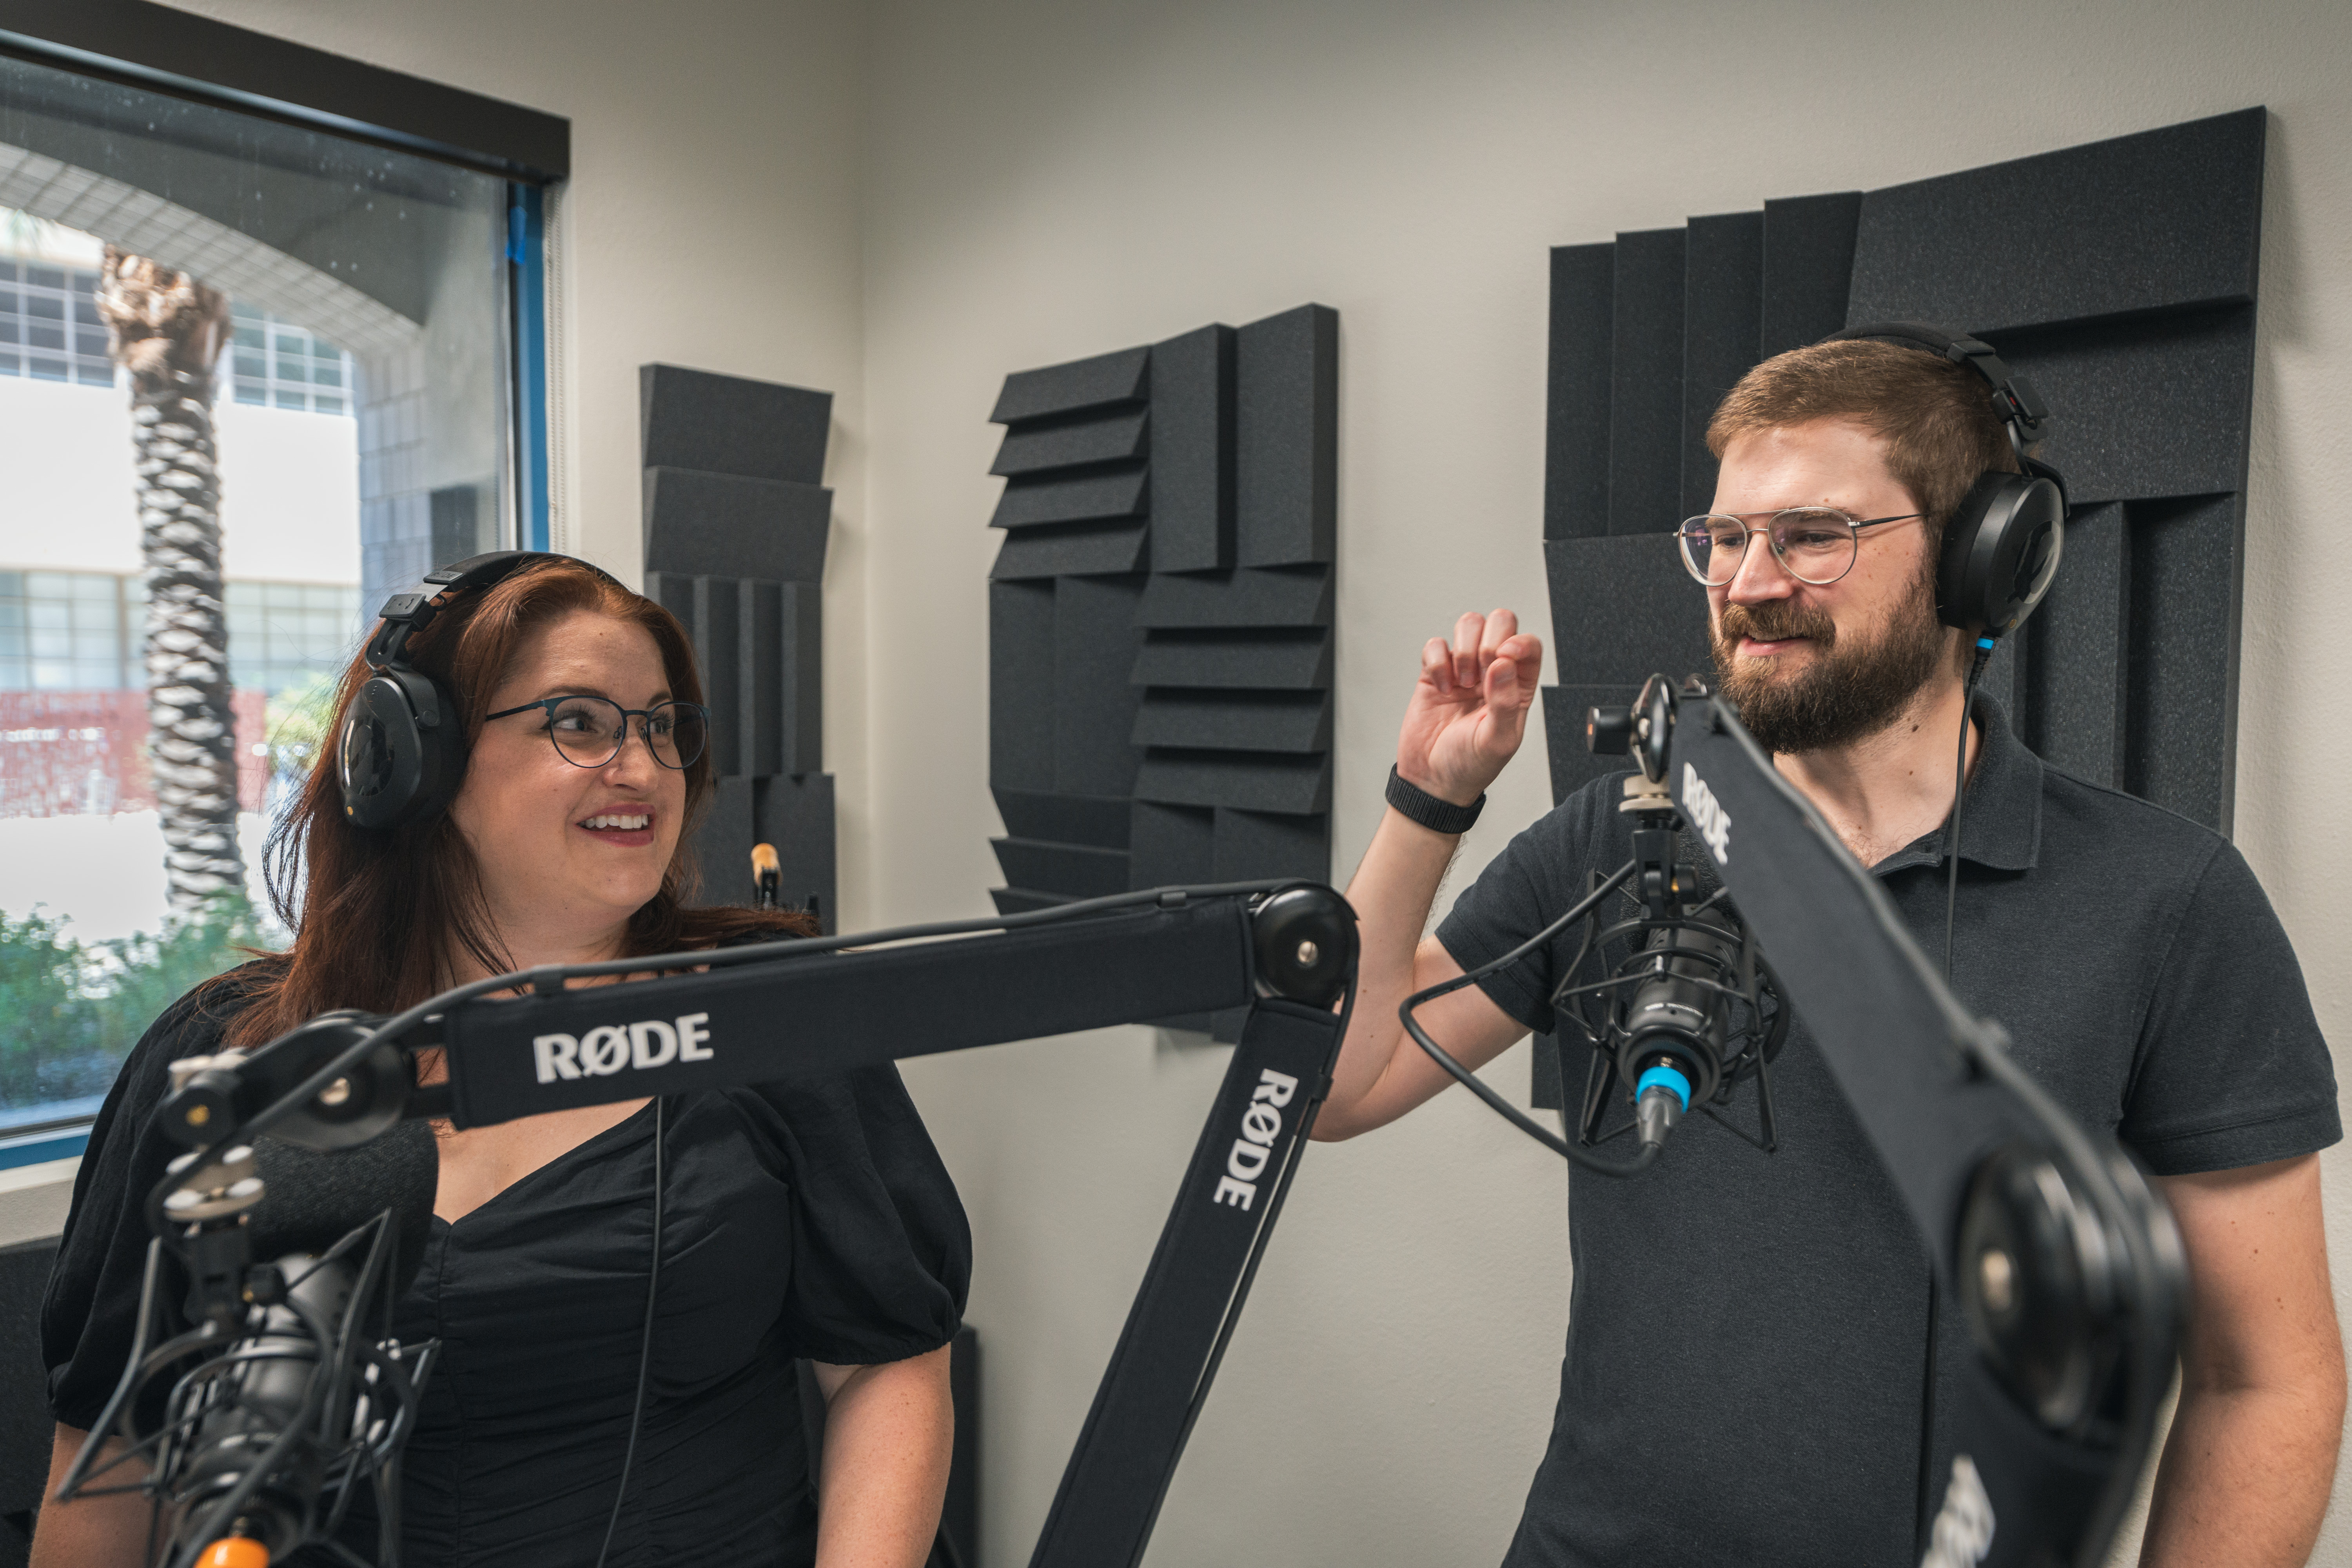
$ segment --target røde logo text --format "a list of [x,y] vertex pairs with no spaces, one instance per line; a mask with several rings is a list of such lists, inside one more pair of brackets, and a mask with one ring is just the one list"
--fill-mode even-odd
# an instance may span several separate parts
[[1718,864],[1727,864],[1727,851],[1731,825],[1730,818],[1706,784],[1690,764],[1685,763],[1682,804],[1694,829],[1709,847]]
[[613,1074],[625,1068],[644,1068],[711,1059],[714,1052],[704,1044],[709,1037],[707,1013],[697,1013],[668,1021],[655,1019],[623,1025],[598,1026],[581,1037],[560,1033],[542,1034],[532,1041],[538,1083]]
[[1212,1201],[1249,1211],[1257,1194],[1257,1182],[1269,1163],[1273,1142],[1281,1131],[1282,1120],[1278,1109],[1290,1103],[1298,1081],[1294,1077],[1264,1068],[1242,1119],[1242,1136],[1233,1143],[1224,1175],[1220,1178]]

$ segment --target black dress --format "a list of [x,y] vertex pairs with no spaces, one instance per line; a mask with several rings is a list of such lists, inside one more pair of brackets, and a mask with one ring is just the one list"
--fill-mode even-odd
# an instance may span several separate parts
[[[816,1524],[793,1359],[865,1365],[912,1357],[947,1343],[958,1326],[970,1274],[970,1235],[958,1197],[893,1068],[806,1082],[678,1096],[668,1100],[662,1270],[645,1420],[610,1563],[772,1567],[813,1563]],[[438,1337],[444,1349],[405,1459],[404,1561],[411,1568],[587,1568],[595,1562],[620,1477],[635,1386],[650,1259],[653,1106],[519,1180],[453,1225],[436,1218],[423,1267],[399,1305],[394,1331],[405,1342]],[[184,999],[157,1022],[130,1057],[94,1125],[44,1305],[42,1327],[53,1415],[85,1430],[99,1417],[128,1356],[148,1236],[139,1204],[174,1151],[149,1128],[173,1059],[215,1049],[230,1005],[206,1016]],[[374,1526],[357,1518],[345,1541],[371,1556]]]

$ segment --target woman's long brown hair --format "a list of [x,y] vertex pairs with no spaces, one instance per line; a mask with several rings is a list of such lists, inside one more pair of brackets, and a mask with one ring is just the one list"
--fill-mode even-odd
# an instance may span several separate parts
[[[250,1049],[321,1012],[343,1007],[383,1015],[410,1006],[454,983],[455,960],[462,953],[495,974],[515,967],[488,914],[474,854],[447,812],[388,833],[359,828],[345,817],[331,739],[291,808],[272,828],[263,859],[272,906],[297,937],[291,948],[234,972],[240,1011],[227,1027],[228,1043]],[[408,647],[408,662],[455,693],[470,752],[493,692],[531,634],[574,611],[601,614],[645,629],[659,649],[672,699],[700,703],[702,691],[687,633],[670,611],[575,562],[553,558],[526,566],[484,591],[457,596]],[[816,924],[807,914],[690,905],[699,880],[690,839],[713,791],[708,752],[686,771],[686,810],[677,846],[658,892],[629,919],[620,956],[709,947],[740,936],[811,934]],[[331,737],[340,737],[344,713],[372,672],[362,656],[341,677]]]

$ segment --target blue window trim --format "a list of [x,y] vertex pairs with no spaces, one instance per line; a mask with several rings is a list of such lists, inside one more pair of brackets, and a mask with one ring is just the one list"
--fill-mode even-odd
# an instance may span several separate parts
[[543,551],[551,547],[547,481],[549,474],[543,191],[536,184],[510,183],[506,258],[509,268],[516,447],[516,515],[519,548]]
[[0,1171],[78,1156],[85,1152],[92,1123],[86,1121],[70,1127],[45,1129],[0,1138]]

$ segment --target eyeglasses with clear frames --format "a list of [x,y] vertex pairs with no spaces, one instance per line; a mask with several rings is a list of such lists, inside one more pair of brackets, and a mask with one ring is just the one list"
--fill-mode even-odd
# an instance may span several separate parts
[[1694,577],[1708,586],[1726,586],[1737,576],[1751,535],[1764,533],[1778,563],[1797,581],[1812,585],[1828,585],[1846,575],[1857,558],[1860,530],[1925,517],[1916,512],[1858,521],[1835,507],[1798,507],[1750,517],[1769,516],[1769,521],[1753,528],[1741,517],[1726,514],[1706,514],[1685,520],[1678,531],[1683,561]]
[[647,710],[631,710],[601,696],[572,695],[542,699],[486,716],[486,722],[539,709],[548,714],[547,731],[558,753],[577,767],[604,767],[616,757],[628,738],[632,718],[643,721],[638,727],[655,761],[663,767],[682,771],[702,756],[708,739],[709,710],[698,704],[678,701],[661,702]]

